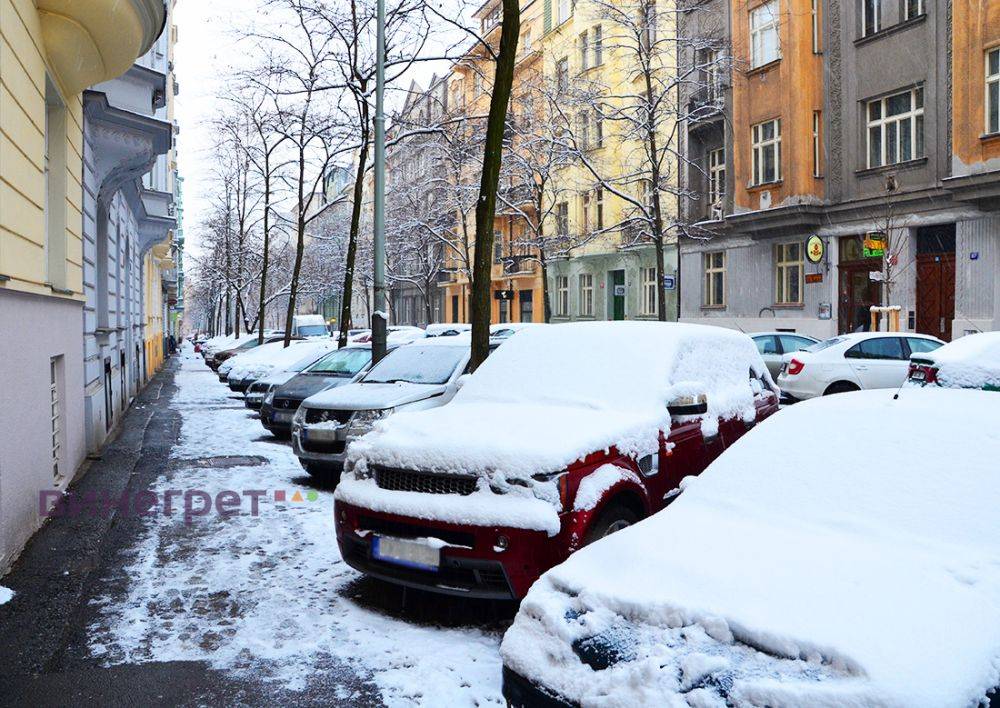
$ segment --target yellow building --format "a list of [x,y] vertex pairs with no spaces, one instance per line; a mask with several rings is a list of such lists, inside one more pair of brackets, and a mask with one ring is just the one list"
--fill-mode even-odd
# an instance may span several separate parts
[[124,73],[158,36],[164,21],[164,6],[160,0],[88,0],[84,3],[61,0],[0,0],[0,384],[6,401],[18,401],[16,406],[0,406],[0,565],[4,571],[39,524],[38,491],[66,486],[85,454],[83,418],[83,352],[81,330],[84,313],[82,214],[83,89]]

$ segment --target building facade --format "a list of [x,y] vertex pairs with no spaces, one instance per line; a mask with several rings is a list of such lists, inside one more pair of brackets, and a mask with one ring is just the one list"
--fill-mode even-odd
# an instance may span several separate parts
[[4,57],[0,70],[0,130],[3,136],[0,142],[0,385],[15,406],[4,406],[0,418],[4,434],[0,439],[0,571],[6,569],[40,523],[39,496],[42,491],[64,489],[85,459],[87,445],[84,421],[85,355],[80,329],[87,301],[84,272],[84,88],[123,74],[153,44],[163,27],[166,14],[161,0],[96,0],[86,3],[68,3],[49,0],[0,0],[0,50]]
[[728,127],[716,132],[724,139],[722,163],[712,160],[716,143],[705,154],[698,121],[687,121],[689,154],[700,157],[705,188],[716,164],[724,164],[726,193],[719,210],[702,214],[705,238],[682,243],[683,318],[755,331],[779,329],[825,337],[871,327],[872,306],[900,307],[902,328],[949,339],[996,325],[997,235],[988,184],[995,182],[990,100],[992,43],[990,13],[998,13],[996,1],[950,3],[945,0],[895,1],[733,0],[716,11],[729,13],[731,67],[721,103]]

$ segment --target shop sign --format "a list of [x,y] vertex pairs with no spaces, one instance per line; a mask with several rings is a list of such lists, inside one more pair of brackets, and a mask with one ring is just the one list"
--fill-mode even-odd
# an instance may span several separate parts
[[876,232],[871,232],[865,235],[863,243],[863,258],[880,258],[884,256],[885,252],[885,239],[884,234]]
[[822,262],[825,252],[825,244],[819,236],[813,235],[806,241],[806,254],[808,261],[815,264]]
[[807,273],[805,276],[805,282],[808,284],[823,283],[823,273]]

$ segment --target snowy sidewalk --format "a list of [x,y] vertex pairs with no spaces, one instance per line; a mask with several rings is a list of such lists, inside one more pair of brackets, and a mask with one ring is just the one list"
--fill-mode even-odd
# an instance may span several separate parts
[[[314,487],[287,445],[272,438],[188,346],[182,355],[168,411],[181,433],[160,473],[142,491],[155,493],[155,514],[143,518],[114,562],[104,566],[90,588],[79,638],[88,656],[81,663],[106,667],[201,662],[238,685],[254,684],[273,703],[323,702],[357,704],[478,706],[501,705],[498,645],[505,622],[492,622],[488,606],[458,606],[455,600],[421,598],[422,607],[400,611],[399,594],[374,581],[365,580],[341,561],[335,540],[332,490]],[[259,692],[251,702],[269,702]]]

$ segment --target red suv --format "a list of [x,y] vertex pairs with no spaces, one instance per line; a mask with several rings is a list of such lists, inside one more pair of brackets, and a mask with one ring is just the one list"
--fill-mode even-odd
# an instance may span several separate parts
[[544,571],[586,544],[660,511],[678,494],[685,476],[697,475],[729,445],[778,408],[778,392],[751,338],[735,331],[697,325],[619,322],[570,324],[520,331],[484,363],[448,405],[428,411],[399,413],[378,423],[372,433],[350,445],[345,472],[335,494],[337,538],[344,561],[358,570],[393,583],[467,597],[518,600]]

